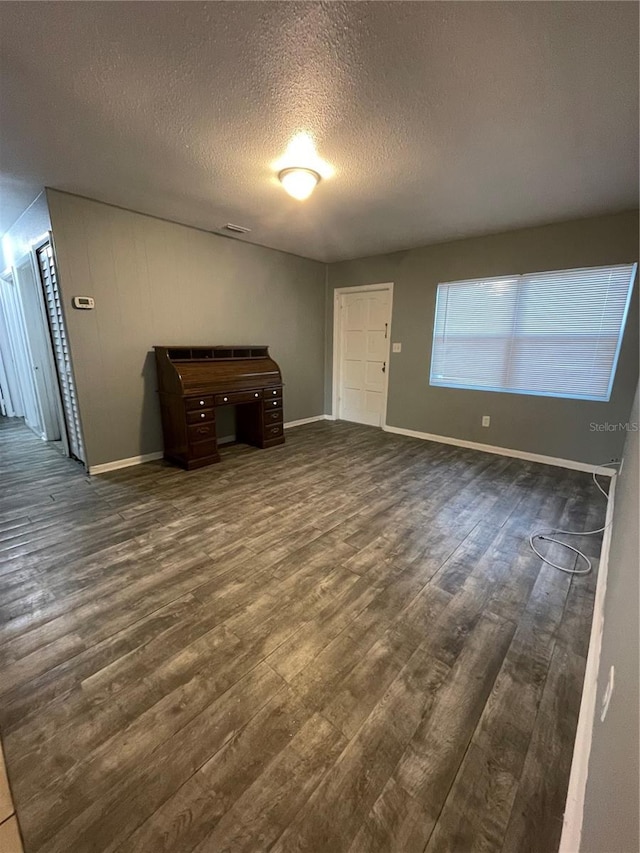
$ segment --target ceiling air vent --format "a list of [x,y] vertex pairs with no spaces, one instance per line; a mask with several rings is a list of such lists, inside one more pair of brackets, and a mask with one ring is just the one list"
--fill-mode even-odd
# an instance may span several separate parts
[[236,233],[243,234],[248,233],[252,230],[250,228],[230,223],[224,224],[224,230]]

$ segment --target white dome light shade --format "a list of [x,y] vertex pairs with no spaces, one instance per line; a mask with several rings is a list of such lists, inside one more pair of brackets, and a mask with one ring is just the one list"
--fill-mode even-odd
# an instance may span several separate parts
[[310,196],[320,179],[320,175],[315,170],[298,167],[292,167],[281,170],[278,176],[286,192],[294,198],[298,200],[305,200]]

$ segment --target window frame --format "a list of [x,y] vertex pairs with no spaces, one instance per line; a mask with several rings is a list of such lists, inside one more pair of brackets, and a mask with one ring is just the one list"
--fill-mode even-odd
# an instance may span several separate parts
[[[433,320],[431,355],[429,367],[429,386],[457,390],[469,390],[485,392],[579,400],[595,402],[609,402],[611,398],[632,297],[636,280],[638,263],[608,264],[589,267],[568,268],[563,270],[540,271],[518,274],[508,274],[496,276],[475,278],[437,283]],[[496,387],[439,380],[433,376],[433,370],[436,342],[436,327],[441,296],[445,288],[454,286],[498,282],[518,279],[521,283],[527,276],[563,274],[570,272],[592,271],[598,269],[613,269],[621,267],[630,267],[629,283],[607,388],[606,396],[571,393],[562,393],[501,387]],[[520,302],[520,282],[516,298],[516,305]],[[504,337],[500,334],[496,333],[495,337]],[[508,363],[504,372],[508,372]],[[514,314],[514,324],[516,319]]]

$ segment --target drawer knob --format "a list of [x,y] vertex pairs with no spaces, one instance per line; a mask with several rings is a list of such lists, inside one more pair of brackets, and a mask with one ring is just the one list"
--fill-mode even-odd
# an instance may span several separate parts
[[228,397],[225,396],[223,399],[225,403],[226,402],[228,401]]
[[206,417],[205,413],[201,413],[201,418],[205,419],[204,418]]
[[204,400],[200,400],[199,402],[200,406],[204,406],[205,405],[205,401]]
[[275,406],[277,405],[277,401],[274,401],[273,404]]
[[272,392],[273,395],[276,395],[277,392],[274,390]]
[[254,397],[257,397],[255,398],[259,397],[259,393],[257,392],[255,392],[254,395]]

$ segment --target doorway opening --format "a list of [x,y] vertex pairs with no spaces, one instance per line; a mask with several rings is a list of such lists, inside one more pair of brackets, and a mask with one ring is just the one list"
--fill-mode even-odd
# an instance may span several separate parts
[[85,464],[85,458],[74,381],[51,237],[49,233],[45,238],[34,244],[29,252],[17,260],[0,277],[0,413],[6,418],[20,418],[40,438],[60,450],[62,454]]
[[393,294],[393,283],[379,284],[335,289],[334,296],[333,408],[333,418],[384,428],[386,422],[390,337]]

